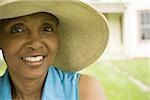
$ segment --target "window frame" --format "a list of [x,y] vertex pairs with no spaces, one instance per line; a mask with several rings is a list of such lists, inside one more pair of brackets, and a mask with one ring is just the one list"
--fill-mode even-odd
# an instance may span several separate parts
[[146,9],[144,10],[139,10],[138,13],[137,22],[138,20],[138,37],[140,42],[148,42],[149,41],[150,43],[150,39],[142,39],[142,28],[141,19],[142,21],[141,14],[144,13],[150,13],[150,9]]

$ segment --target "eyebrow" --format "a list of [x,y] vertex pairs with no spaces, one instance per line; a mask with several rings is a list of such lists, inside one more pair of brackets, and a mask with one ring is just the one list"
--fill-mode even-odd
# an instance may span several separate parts
[[15,21],[13,20],[17,21],[15,20],[20,20],[20,19],[24,21],[27,21],[25,19],[21,19],[21,17],[14,17],[14,18],[2,19],[4,21]]
[[52,23],[53,24],[54,23],[55,25],[55,22],[58,27],[59,22],[56,20],[57,21],[48,19],[43,19],[42,22]]
[[16,23],[25,22],[27,21],[25,19],[21,19],[21,20],[18,18],[11,18],[7,19],[2,19],[2,21],[1,22],[5,24],[3,25],[7,24],[9,27],[10,22],[12,24],[16,24],[14,23],[18,22]]
[[59,24],[59,20],[55,15],[51,14],[50,15],[56,20],[57,24],[58,26]]

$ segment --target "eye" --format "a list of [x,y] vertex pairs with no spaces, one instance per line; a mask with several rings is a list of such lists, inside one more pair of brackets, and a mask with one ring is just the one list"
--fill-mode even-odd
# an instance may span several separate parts
[[23,24],[16,24],[12,26],[11,29],[11,33],[20,33],[25,32],[25,28]]
[[42,31],[48,33],[49,33],[53,32],[54,29],[52,25],[48,23],[46,23],[42,25]]
[[16,33],[23,32],[23,29],[19,28],[15,28],[11,30],[12,33]]
[[53,28],[49,27],[44,27],[44,31],[47,32],[52,32],[53,30]]

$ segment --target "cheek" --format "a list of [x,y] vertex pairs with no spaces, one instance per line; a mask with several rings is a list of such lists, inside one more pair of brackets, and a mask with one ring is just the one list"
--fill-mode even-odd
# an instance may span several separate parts
[[20,39],[13,39],[5,38],[3,39],[2,40],[2,49],[5,55],[9,54],[7,55],[9,56],[10,55],[11,56],[15,54],[16,52],[17,54],[17,52],[20,48],[22,44],[22,40],[21,42]]
[[55,54],[57,53],[58,49],[58,39],[56,39],[52,41],[51,48]]
[[50,52],[52,55],[56,55],[56,54],[58,50],[58,46],[59,42],[58,41],[58,37],[55,37],[47,39],[47,43],[49,44],[47,44]]

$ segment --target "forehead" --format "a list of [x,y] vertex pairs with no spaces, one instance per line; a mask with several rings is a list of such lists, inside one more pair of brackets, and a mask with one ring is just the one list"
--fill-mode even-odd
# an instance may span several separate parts
[[58,23],[58,21],[57,17],[56,17],[53,15],[49,13],[43,12],[38,12],[40,13],[36,13],[28,15],[18,17],[6,19],[3,19],[1,20],[2,24],[7,23],[13,21],[13,22],[19,20],[27,20],[25,19],[29,20],[33,20],[34,22],[34,19],[39,19],[44,20],[53,21],[57,23]]

